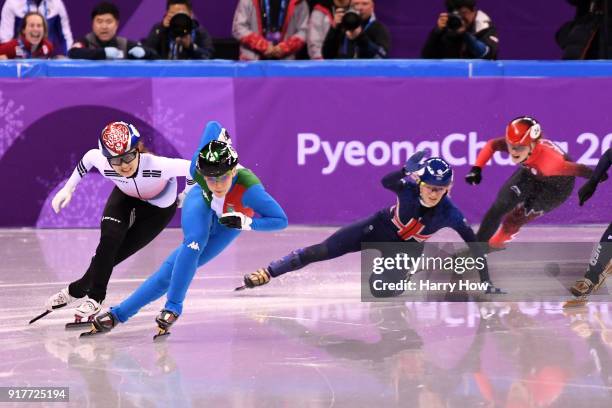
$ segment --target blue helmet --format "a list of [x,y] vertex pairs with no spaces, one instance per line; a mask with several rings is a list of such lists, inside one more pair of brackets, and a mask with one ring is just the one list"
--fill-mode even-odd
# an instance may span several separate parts
[[128,123],[120,121],[116,121],[108,124],[102,131],[98,141],[100,151],[106,158],[110,158],[122,155],[136,148],[140,137],[138,130],[132,125]]
[[421,168],[416,172],[420,181],[426,184],[436,186],[449,186],[453,180],[453,171],[451,167],[444,159],[435,157],[427,159],[423,164]]

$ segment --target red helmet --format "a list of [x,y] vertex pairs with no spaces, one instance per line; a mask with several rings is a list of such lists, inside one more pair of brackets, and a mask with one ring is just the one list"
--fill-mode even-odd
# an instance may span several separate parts
[[507,142],[514,145],[528,146],[532,142],[540,138],[542,132],[540,124],[534,119],[530,117],[524,116],[523,117],[519,117],[511,121],[506,128],[506,132],[505,137]]

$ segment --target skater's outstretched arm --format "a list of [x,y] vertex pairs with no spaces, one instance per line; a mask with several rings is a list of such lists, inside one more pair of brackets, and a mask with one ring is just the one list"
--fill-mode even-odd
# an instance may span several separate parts
[[503,138],[498,138],[489,140],[485,145],[478,155],[476,161],[474,165],[476,167],[483,168],[491,158],[496,151],[508,152],[508,150],[505,138],[501,137]]
[[392,172],[383,177],[381,181],[383,187],[397,193],[401,192],[406,187],[407,183],[405,179],[407,176],[417,172],[424,167],[421,163],[426,151],[416,151],[406,162],[401,170]]
[[164,169],[165,176],[169,178],[174,177],[185,177],[186,179],[184,190],[179,194],[180,202],[182,202],[196,182],[192,179],[191,172],[191,162],[187,160],[176,158],[170,158],[158,156],[154,156],[155,161],[159,162],[160,167]]
[[381,181],[383,187],[396,193],[401,192],[405,187],[407,183],[405,179],[406,175],[403,169],[396,171],[392,172],[384,176]]
[[244,206],[253,209],[259,216],[252,219],[252,223],[250,225],[251,229],[259,231],[270,231],[283,229],[287,227],[288,221],[286,214],[276,200],[268,193],[265,190],[261,184],[255,184],[248,188],[244,194],[242,202]]
[[468,174],[464,177],[468,184],[475,185],[480,184],[482,178],[481,174],[483,168],[491,158],[495,151],[501,151],[508,152],[507,145],[504,138],[500,138],[496,139],[493,139],[487,142],[483,149],[479,153],[475,163]]
[[57,192],[52,201],[52,206],[55,212],[57,213],[68,205],[75,190],[78,184],[81,180],[89,171],[94,166],[99,169],[103,169],[106,159],[98,149],[91,149],[84,155],[75,168],[71,176],[63,187]]
[[612,163],[612,148],[609,148],[603,155],[600,159],[593,173],[588,181],[580,188],[578,192],[579,198],[579,205],[582,206],[594,193],[597,187],[597,184],[604,181],[608,178],[607,171],[610,167]]
[[594,182],[604,182],[607,178],[607,172],[610,167],[612,163],[612,148],[609,148],[602,156],[599,161],[591,177]]

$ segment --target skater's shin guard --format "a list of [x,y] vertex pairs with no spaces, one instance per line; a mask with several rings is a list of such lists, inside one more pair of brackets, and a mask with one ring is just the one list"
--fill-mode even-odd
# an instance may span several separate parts
[[268,271],[272,277],[277,277],[285,273],[297,270],[302,268],[313,262],[317,262],[330,259],[329,252],[325,243],[321,243],[293,251],[286,256],[276,261],[273,261],[268,267]]
[[589,279],[595,285],[595,289],[599,288],[610,273],[610,265],[612,253],[612,243],[608,242],[599,242],[594,248],[590,258],[585,277]]
[[305,265],[300,258],[300,254],[303,253],[303,249],[298,249],[278,260],[271,262],[268,267],[268,271],[272,277],[277,277],[285,273],[303,268]]
[[506,215],[501,225],[495,234],[489,239],[489,245],[494,248],[504,248],[506,243],[512,240],[519,231],[521,227],[536,218],[543,214],[541,211],[526,210],[522,205],[519,205]]

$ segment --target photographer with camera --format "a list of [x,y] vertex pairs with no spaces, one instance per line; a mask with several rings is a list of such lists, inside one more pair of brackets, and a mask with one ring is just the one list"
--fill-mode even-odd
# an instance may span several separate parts
[[322,54],[324,59],[364,59],[387,58],[390,49],[391,41],[389,32],[386,26],[376,19],[374,12],[374,0],[352,0],[350,9],[336,8],[334,16],[334,25],[329,30],[323,44]]
[[498,41],[496,30],[487,14],[482,11],[476,9],[476,0],[445,0],[447,11],[439,15],[436,26],[429,35],[422,51],[422,58],[438,59],[449,58],[474,59],[497,59]]
[[153,26],[147,38],[142,42],[147,46],[155,50],[161,59],[177,60],[212,59],[214,51],[212,39],[208,32],[200,25],[193,15],[191,1],[189,0],[167,0],[167,6],[165,15],[161,23],[158,23]]
[[318,0],[314,6],[310,16],[308,28],[307,40],[308,54],[310,59],[317,60],[323,59],[322,50],[324,41],[331,27],[336,27],[335,19],[336,13],[343,13],[351,6],[351,0]]

